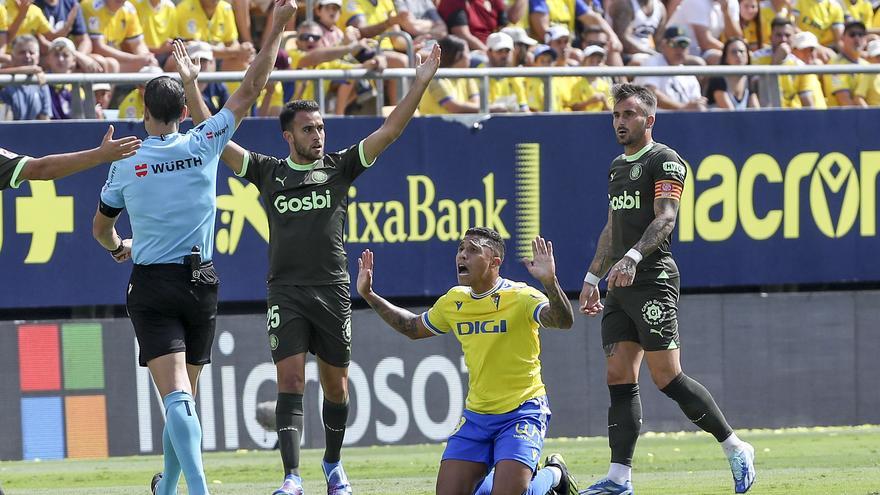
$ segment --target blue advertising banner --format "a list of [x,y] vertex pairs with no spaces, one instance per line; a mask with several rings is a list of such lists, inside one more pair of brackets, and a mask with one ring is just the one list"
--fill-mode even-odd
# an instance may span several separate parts
[[[539,233],[554,242],[561,282],[566,290],[577,291],[607,216],[607,170],[611,160],[623,150],[615,141],[608,115],[498,116],[474,125],[437,118],[414,119],[404,134],[350,190],[345,237],[353,274],[356,270],[356,255],[366,248],[373,249],[383,272],[376,285],[389,296],[437,296],[455,283],[454,256],[457,242],[468,227],[482,225],[496,229],[508,240],[508,255],[502,272],[510,279],[529,280],[518,259],[530,254],[530,239]],[[660,114],[653,137],[675,148],[690,164],[673,245],[684,288],[859,281],[880,281],[880,263],[871,262],[877,250],[877,177],[880,172],[880,148],[872,139],[880,133],[880,124],[873,110]],[[116,264],[91,237],[91,223],[108,169],[101,167],[60,181],[24,183],[19,189],[0,192],[0,308],[123,304],[130,266]],[[222,281],[222,301],[259,301],[265,298],[268,226],[256,188],[220,167],[215,259]],[[91,147],[99,143],[107,123],[65,122],[0,124],[0,146],[37,156]],[[289,152],[274,119],[248,119],[236,132],[235,140],[250,150],[285,157]],[[378,118],[327,119],[327,150],[342,149],[362,139],[382,123]],[[140,123],[118,122],[116,135],[145,134]],[[121,233],[130,233],[125,216],[119,222]],[[169,217],[183,212],[167,211]]]

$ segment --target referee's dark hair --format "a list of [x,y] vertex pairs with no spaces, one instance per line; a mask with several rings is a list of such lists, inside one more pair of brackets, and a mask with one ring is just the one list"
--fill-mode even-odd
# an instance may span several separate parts
[[612,95],[615,105],[631,97],[635,98],[639,104],[639,107],[644,111],[645,115],[653,115],[656,113],[657,101],[655,94],[649,89],[645,87],[629,83],[616,84],[612,88]]
[[289,131],[288,127],[293,120],[298,112],[319,112],[320,108],[317,102],[313,100],[295,100],[287,103],[280,114],[279,119],[282,132]]
[[184,90],[180,82],[167,76],[159,76],[149,81],[145,86],[144,99],[144,105],[149,112],[152,118],[167,124],[173,121],[177,121],[182,116],[185,103],[185,97]]
[[502,261],[504,260],[505,252],[505,244],[503,239],[499,233],[492,229],[484,227],[472,227],[465,232],[465,236],[473,236],[482,238],[488,241],[487,244]]

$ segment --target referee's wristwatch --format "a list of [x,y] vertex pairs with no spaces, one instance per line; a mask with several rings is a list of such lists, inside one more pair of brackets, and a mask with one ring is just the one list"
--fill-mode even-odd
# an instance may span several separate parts
[[112,250],[108,250],[112,256],[116,256],[120,254],[121,254],[124,249],[124,243],[120,238],[120,243],[118,247]]

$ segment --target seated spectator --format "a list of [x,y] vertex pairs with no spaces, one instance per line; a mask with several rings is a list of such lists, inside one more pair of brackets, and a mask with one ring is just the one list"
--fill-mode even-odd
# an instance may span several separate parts
[[[70,84],[54,84],[49,87],[52,104],[52,120],[79,118],[83,118],[85,114],[82,103],[85,99],[81,91]],[[56,38],[51,44],[45,59],[45,63],[49,71],[54,74],[68,74],[73,73],[76,67],[75,46],[69,38]]]
[[42,11],[52,29],[59,35],[67,29],[67,24],[71,23],[68,35],[76,47],[73,53],[80,71],[89,73],[106,72],[119,72],[118,65],[99,55],[92,54],[92,44],[88,33],[80,4],[77,0],[37,0],[33,3]]
[[723,39],[735,37],[742,37],[739,20],[739,4],[737,0],[682,0],[681,4],[669,17],[669,25],[679,26],[684,29],[684,35],[691,40],[690,54],[704,58],[709,65],[717,64],[720,60],[720,54],[723,47]]
[[[611,94],[612,81],[606,77],[591,76],[581,78],[572,86],[570,98],[566,105],[571,111],[599,112],[611,110],[613,105]],[[589,46],[584,51],[583,67],[594,67],[605,66],[606,53],[605,49],[599,46]]]
[[[528,112],[529,110],[523,80],[517,77],[506,77],[496,78],[489,79],[489,104],[493,106],[497,105],[504,108],[506,112]],[[488,49],[487,53],[488,61],[485,65],[492,68],[509,67],[513,64],[513,55],[514,43],[512,38],[504,32],[490,34],[487,40]]]
[[820,52],[821,59],[826,62],[837,54],[835,53],[843,50],[842,38],[845,18],[842,6],[835,0],[797,0],[794,5],[793,10],[798,28],[803,31],[809,31],[815,34],[823,48]]
[[[430,83],[419,104],[419,110],[422,115],[455,114],[460,113],[480,113],[480,90],[475,80],[466,78],[451,79],[447,78],[435,78]],[[469,51],[468,44],[462,39],[452,34],[438,41],[441,51],[440,68],[469,68]],[[503,111],[504,107],[500,105],[493,105],[489,110]]]
[[[679,75],[677,76],[640,76],[635,78],[634,84],[645,86],[654,92],[658,101],[658,108],[673,110],[683,110],[706,111],[706,100],[701,94],[700,84],[694,75]],[[665,30],[660,48],[660,53],[648,59],[643,66],[676,66],[684,64],[691,41],[684,29],[678,26],[670,26]],[[680,8],[686,8],[683,4]]]
[[[815,35],[806,31],[794,35],[794,27],[792,21],[785,17],[777,17],[771,25],[770,46],[761,49],[753,53],[753,63],[757,65],[786,65],[795,66],[804,64],[793,53],[793,48],[798,48],[805,51],[814,52],[819,46]],[[780,103],[783,108],[799,108],[803,107],[826,108],[825,99],[818,78],[815,74],[802,74],[798,75],[778,75],[778,84],[780,95]],[[796,47],[795,42],[796,36],[800,45]]]
[[[395,0],[395,7],[400,28],[411,35],[416,42],[426,39],[440,39],[446,36],[447,28],[436,7],[432,0]],[[525,11],[526,0],[518,0]],[[511,23],[516,21],[511,19]]]
[[[880,79],[877,74],[866,74],[864,82],[866,88],[863,92],[863,96],[857,96],[857,98],[861,98],[866,106],[875,107],[880,106]],[[868,62],[872,64],[876,64],[880,63],[880,40],[875,39],[868,44],[866,50],[866,57]]]
[[503,0],[488,0],[480,2],[473,2],[466,0],[443,0],[438,7],[439,13],[446,23],[450,33],[461,39],[465,40],[470,50],[480,50],[484,52],[487,48],[485,43],[489,35],[507,24],[508,20],[506,10],[506,6]]
[[95,107],[96,119],[106,120],[107,116],[104,111],[109,108],[112,94],[112,90],[109,83],[96,83],[92,85],[95,102]]
[[[9,64],[11,61],[11,56],[8,54],[7,37],[9,19],[4,5],[0,4],[0,67]],[[0,115],[0,120],[2,120],[4,116]]]
[[[819,76],[815,74],[802,74],[794,77],[793,85],[798,95],[802,106],[826,110],[827,106]],[[803,31],[791,36],[791,44],[793,57],[791,65],[823,65],[818,57],[818,51],[820,47],[818,40],[812,32]]]
[[536,39],[530,38],[523,27],[509,26],[502,29],[501,32],[509,35],[512,39],[514,43],[513,58],[512,65],[516,67],[527,66],[531,65],[533,61],[531,55],[530,50],[538,44]]
[[844,16],[846,21],[854,20],[863,22],[867,26],[873,26],[874,10],[871,2],[867,0],[842,0],[844,11]]
[[344,35],[343,31],[338,25],[341,13],[342,0],[317,0],[314,10],[315,20],[323,30],[322,37],[318,46],[327,47],[331,47],[336,46],[342,43]]
[[[731,110],[742,110],[748,108],[760,108],[756,89],[748,76],[743,75],[713,77],[709,79],[706,95],[708,104],[712,108]],[[722,50],[721,65],[749,65],[751,61],[751,54],[744,40],[737,38],[732,38],[726,41]]]
[[[248,42],[238,43],[239,33],[237,29],[232,7],[227,0],[183,0],[176,6],[177,36],[186,41],[204,41],[212,45],[214,59],[220,61],[222,70],[241,70],[247,67],[248,61],[256,54],[252,43]],[[166,64],[171,64],[172,56]]]
[[[118,119],[129,119],[142,120],[144,115],[144,95],[146,82],[137,85],[136,89],[133,90],[127,94],[119,106]],[[147,74],[161,74],[163,70],[156,66],[145,66],[138,71]]]
[[[567,77],[551,77],[551,86],[552,92],[550,106],[546,109],[544,82],[542,78],[530,77],[525,79],[525,85],[529,109],[534,112],[561,112],[566,110],[564,102],[570,99],[569,95],[573,78]],[[534,67],[552,67],[556,62],[558,57],[556,51],[547,45],[538,44],[534,49]]]
[[621,41],[623,52],[623,62],[629,64],[631,60],[635,58],[637,63],[641,63],[649,56],[656,54],[657,40],[665,28],[666,20],[666,10],[661,0],[613,0],[610,4],[609,13],[613,30]]
[[759,38],[761,47],[769,45],[772,27],[771,25],[774,19],[778,17],[789,19],[793,24],[797,22],[794,15],[792,6],[793,0],[762,0],[759,4],[759,21],[760,25],[759,32]]
[[761,40],[762,38],[760,16],[760,12],[758,0],[739,0],[739,10],[740,16],[739,20],[741,32],[743,33],[743,39],[747,44],[750,51],[758,50],[762,45]]
[[547,43],[557,54],[555,65],[564,67],[571,65],[575,66],[579,65],[583,57],[581,51],[571,45],[571,38],[569,30],[565,27],[561,25],[551,26],[546,33]]
[[595,27],[605,32],[609,39],[611,45],[607,48],[611,65],[622,65],[621,53],[623,48],[621,43],[611,26],[604,18],[599,7],[601,3],[597,4],[595,9],[583,0],[574,0],[571,6],[566,2],[560,2],[552,0],[530,0],[529,7],[529,21],[531,30],[540,41],[548,42],[547,33],[551,26],[560,25],[564,26],[572,33],[576,27],[576,21],[581,23],[583,27]]
[[[829,107],[841,107],[864,106],[867,87],[865,80],[868,76],[864,74],[824,74],[823,79],[823,85],[827,102]],[[848,65],[852,64],[867,65],[867,61],[861,58],[861,52],[865,45],[866,27],[864,23],[857,21],[853,21],[846,24],[843,33],[842,43],[843,47],[840,53],[830,60],[829,65]]]
[[156,58],[150,51],[144,41],[142,28],[135,8],[128,0],[83,0],[82,6],[94,52],[103,56],[116,59],[122,72],[134,72],[145,66],[158,64]]
[[170,0],[131,0],[136,10],[143,29],[144,41],[149,50],[155,57],[160,67],[164,67],[169,59],[173,59],[171,41],[178,36],[177,31],[178,25],[176,15],[176,5]]
[[0,89],[0,101],[11,108],[14,120],[48,120],[52,114],[51,99],[48,86],[44,82],[43,74],[38,64],[40,57],[39,43],[34,35],[19,35],[12,41],[12,60],[10,70],[4,73],[36,75],[38,84],[10,85]]
[[[205,83],[200,80],[198,86],[201,92],[203,99],[212,115],[216,114],[222,109],[229,97],[229,92],[224,84],[217,82]],[[199,65],[201,74],[211,73],[216,71],[216,66],[211,45],[205,42],[194,42],[187,45],[187,54],[194,63]]]

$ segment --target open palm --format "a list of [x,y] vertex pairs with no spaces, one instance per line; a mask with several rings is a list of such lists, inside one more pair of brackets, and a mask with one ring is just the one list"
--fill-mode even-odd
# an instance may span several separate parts
[[550,283],[554,280],[556,272],[555,262],[552,243],[539,236],[532,241],[533,259],[523,261],[530,274],[536,279],[546,285]]
[[421,55],[417,53],[416,78],[417,81],[428,82],[432,79],[439,66],[441,50],[438,44],[434,44],[433,48],[427,58],[423,62],[421,59]]
[[177,70],[181,78],[181,82],[185,84],[193,81],[199,76],[200,66],[191,60],[187,52],[186,47],[183,41],[177,39],[173,41],[173,55],[177,66]]

